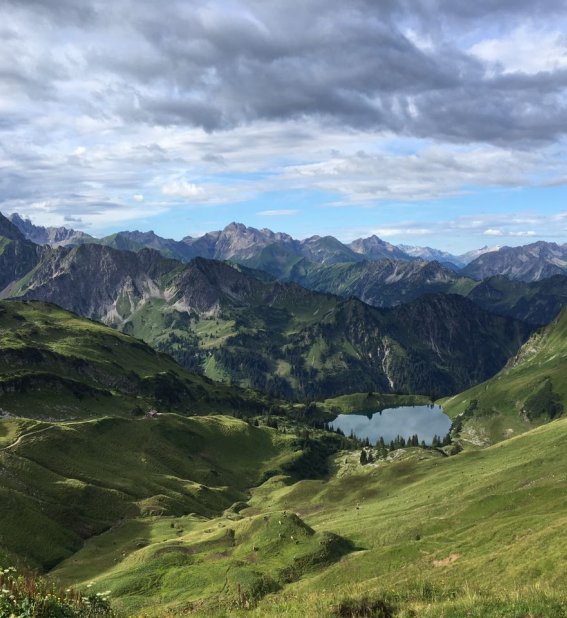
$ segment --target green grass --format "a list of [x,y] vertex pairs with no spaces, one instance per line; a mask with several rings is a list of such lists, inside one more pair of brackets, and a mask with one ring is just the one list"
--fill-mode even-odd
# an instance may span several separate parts
[[202,348],[207,349],[215,348],[226,342],[227,338],[236,334],[235,324],[234,320],[225,320],[217,318],[203,319],[195,326],[194,331],[199,339],[199,344]]
[[53,424],[45,423],[21,432],[18,440],[11,421],[0,421],[0,427],[7,423],[15,442],[0,449],[0,545],[4,553],[17,557],[34,566],[50,567],[79,549],[83,540],[114,526],[124,519],[160,515],[182,516],[187,513],[210,517],[221,512],[235,502],[247,499],[249,488],[260,482],[269,471],[277,470],[297,457],[292,436],[283,435],[269,429],[253,427],[243,421],[219,416],[186,418],[175,415],[163,415],[155,419],[134,420],[111,418]]
[[[563,536],[567,518],[567,497],[563,490],[567,477],[564,443],[567,436],[567,419],[561,419],[480,451],[470,451],[448,458],[411,448],[403,457],[364,466],[357,465],[358,453],[336,455],[329,479],[295,481],[277,474],[252,491],[252,498],[236,510],[229,509],[218,518],[181,517],[134,520],[88,542],[82,550],[62,563],[52,574],[66,585],[95,581],[95,590],[111,589],[116,608],[130,614],[142,611],[152,615],[185,613],[190,609],[198,615],[331,616],[344,599],[376,598],[389,600],[397,616],[564,616],[566,597],[560,592],[567,584],[567,547]],[[329,540],[333,538],[331,555],[319,553]],[[297,536],[300,543],[289,543],[287,537]]]
[[53,305],[39,302],[0,301],[0,408],[11,415],[62,419],[107,415],[131,415],[135,408],[142,412],[154,407],[162,411],[173,411],[188,414],[196,414],[238,411],[243,414],[259,412],[268,399],[256,392],[228,388],[185,370],[170,358],[136,339],[98,323],[80,318]]
[[467,442],[479,445],[493,443],[524,431],[560,415],[567,407],[567,313],[565,309],[554,322],[534,334],[506,367],[493,378],[460,394],[441,401],[446,413],[454,419],[462,414],[463,424],[462,436]]

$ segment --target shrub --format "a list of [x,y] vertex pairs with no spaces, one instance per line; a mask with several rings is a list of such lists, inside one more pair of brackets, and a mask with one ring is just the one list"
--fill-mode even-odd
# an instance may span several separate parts
[[7,618],[13,616],[24,618],[114,618],[107,595],[101,594],[89,594],[85,595],[69,589],[63,591],[56,588],[53,583],[33,575],[19,574],[14,567],[0,570],[0,618]]
[[334,615],[340,618],[394,618],[396,609],[385,600],[378,598],[370,598],[366,597],[361,599],[343,599],[334,609]]

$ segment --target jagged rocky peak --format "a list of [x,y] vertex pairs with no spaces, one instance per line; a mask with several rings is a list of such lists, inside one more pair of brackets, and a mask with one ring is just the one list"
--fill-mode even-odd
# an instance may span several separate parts
[[362,255],[369,259],[373,259],[390,258],[402,260],[409,260],[413,258],[399,248],[381,239],[377,235],[373,235],[367,238],[359,238],[352,242],[349,246],[356,253]]
[[275,233],[268,229],[259,230],[252,227],[248,227],[241,223],[232,222],[221,231],[210,232],[198,238],[187,237],[182,240],[194,250],[195,254],[203,257],[224,260],[230,260],[245,261],[254,257],[265,247],[275,243],[292,246],[295,242],[289,235],[282,233]]
[[443,263],[448,263],[453,264],[458,267],[464,266],[465,264],[460,257],[449,252],[437,249],[427,246],[423,247],[419,246],[414,246],[402,244],[403,245],[398,245],[398,248],[414,258],[420,259],[433,260]]
[[567,245],[560,245],[543,241],[539,241],[534,243],[518,247],[503,247],[498,250],[483,254],[469,264],[463,271],[466,275],[479,280],[496,275],[504,275],[511,279],[528,282],[541,280],[559,274],[567,274]]
[[25,238],[23,234],[15,224],[9,219],[0,213],[0,236],[7,238],[11,240],[24,240]]
[[44,245],[49,245],[55,247],[76,244],[93,239],[89,234],[76,230],[67,228],[62,226],[58,227],[51,226],[47,227],[40,226],[33,224],[31,220],[22,218],[18,213],[13,213],[10,217],[10,221],[18,228],[25,238],[37,244]]

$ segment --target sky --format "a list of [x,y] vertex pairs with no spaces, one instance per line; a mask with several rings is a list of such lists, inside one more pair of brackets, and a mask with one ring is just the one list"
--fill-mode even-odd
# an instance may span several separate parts
[[64,225],[99,236],[125,229],[151,230],[176,239],[224,227],[232,221],[289,233],[298,238],[330,234],[347,241],[376,234],[390,242],[435,247],[457,253],[481,246],[525,244],[538,239],[567,242],[567,0],[165,0],[1,0],[0,17],[0,212],[18,212],[40,225]]

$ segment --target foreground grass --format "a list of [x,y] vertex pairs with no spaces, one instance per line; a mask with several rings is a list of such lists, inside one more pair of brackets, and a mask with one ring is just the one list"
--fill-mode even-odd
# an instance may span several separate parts
[[114,615],[106,595],[99,593],[82,594],[71,589],[61,590],[46,580],[29,574],[19,574],[13,566],[5,569],[0,569],[0,617],[59,618],[113,618]]
[[[275,475],[253,491],[251,499],[217,518],[203,520],[182,518],[145,520],[143,534],[136,520],[88,542],[82,550],[61,564],[52,574],[66,585],[95,581],[95,590],[111,589],[117,610],[133,613],[217,616],[335,616],[342,603],[386,602],[393,616],[479,616],[542,617],[564,616],[567,582],[567,543],[563,534],[567,521],[567,459],[564,448],[567,435],[567,419],[561,419],[481,451],[470,451],[450,458],[425,456],[421,449],[406,451],[403,457],[360,467],[357,452],[335,457],[333,475],[327,480],[306,480],[294,483],[286,476]],[[353,616],[382,615],[369,613],[346,613]],[[331,537],[333,551],[325,552]],[[144,546],[135,545],[143,537]]]

